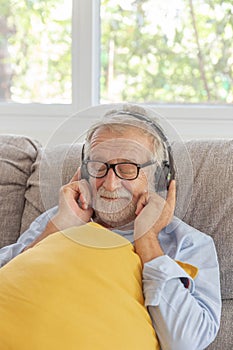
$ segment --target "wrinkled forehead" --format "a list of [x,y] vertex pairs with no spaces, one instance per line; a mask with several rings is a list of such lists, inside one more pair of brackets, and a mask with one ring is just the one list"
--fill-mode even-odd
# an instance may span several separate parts
[[151,139],[147,135],[142,133],[135,128],[129,128],[119,133],[115,131],[105,128],[101,128],[96,130],[92,136],[90,143],[89,154],[90,159],[95,159],[101,160],[106,162],[112,160],[117,159],[128,160],[139,163],[142,163],[152,159],[154,159],[153,150],[153,145]]

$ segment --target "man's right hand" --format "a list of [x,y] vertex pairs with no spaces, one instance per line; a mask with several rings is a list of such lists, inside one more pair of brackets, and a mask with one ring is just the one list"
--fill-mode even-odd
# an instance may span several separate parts
[[60,231],[73,226],[80,226],[90,221],[93,214],[93,210],[91,207],[91,192],[89,184],[86,180],[80,178],[80,170],[79,168],[72,178],[69,183],[61,187],[59,197],[59,202],[58,211],[56,215],[50,220],[45,229],[39,237],[28,246],[24,250],[24,251],[32,247],[40,241],[49,235],[58,231]]
[[65,185],[60,189],[59,202],[58,213],[54,216],[52,220],[53,224],[57,227],[57,231],[65,229],[72,226],[79,226],[89,222],[93,214],[93,210],[91,207],[91,192],[89,184],[86,180],[82,179],[80,180],[76,179],[77,173],[76,173],[69,183]]

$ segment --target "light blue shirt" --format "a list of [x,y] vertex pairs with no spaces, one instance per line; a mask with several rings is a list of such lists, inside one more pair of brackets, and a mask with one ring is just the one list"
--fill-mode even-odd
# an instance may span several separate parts
[[[201,350],[206,348],[215,338],[220,324],[221,304],[219,268],[215,247],[211,237],[189,226],[177,218],[174,218],[172,222],[164,229],[160,232],[159,237],[160,243],[165,255],[154,259],[144,265],[143,272],[143,289],[145,300],[145,304],[148,308],[156,333],[159,339],[162,350]],[[28,245],[36,239],[44,230],[49,220],[57,211],[57,206],[40,215],[32,224],[29,229],[22,234],[16,243],[0,249],[0,265],[1,267],[17,255]],[[194,265],[199,269],[197,277],[194,280],[174,261],[177,260]],[[133,243],[133,232],[122,232],[116,231]],[[187,282],[188,287],[181,282],[181,279]]]

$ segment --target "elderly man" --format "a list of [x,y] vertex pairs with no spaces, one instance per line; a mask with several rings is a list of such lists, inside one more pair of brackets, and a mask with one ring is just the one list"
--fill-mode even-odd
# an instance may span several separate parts
[[[50,209],[49,216],[44,212],[21,237],[16,244],[0,250],[0,259],[6,261],[23,251],[27,251],[57,231],[64,231],[70,227],[80,227],[90,222],[94,222],[122,236],[133,244],[134,250],[141,260],[144,300],[158,338],[161,349],[204,349],[214,340],[219,327],[221,306],[218,263],[214,243],[210,237],[189,226],[174,216],[176,197],[175,173],[171,148],[165,135],[159,124],[150,118],[146,110],[138,106],[125,105],[121,110],[112,110],[98,123],[88,131],[82,154],[82,164],[69,183],[61,187],[58,207]],[[166,200],[159,193],[167,190]]]

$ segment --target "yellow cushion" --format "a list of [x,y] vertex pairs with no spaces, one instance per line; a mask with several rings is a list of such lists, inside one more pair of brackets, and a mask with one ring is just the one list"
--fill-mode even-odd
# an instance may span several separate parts
[[119,235],[115,234],[99,225],[90,223],[82,227],[69,229],[49,236],[34,247],[19,255],[0,270],[0,337],[1,349],[8,350],[110,350],[125,350],[160,349],[148,312],[144,305],[141,275],[142,268],[140,260],[131,243]]
[[197,276],[199,271],[197,267],[188,263],[185,263],[178,260],[176,260],[176,264],[177,262],[179,266],[183,268],[183,270],[185,270],[187,274],[189,274],[191,278],[195,279]]

